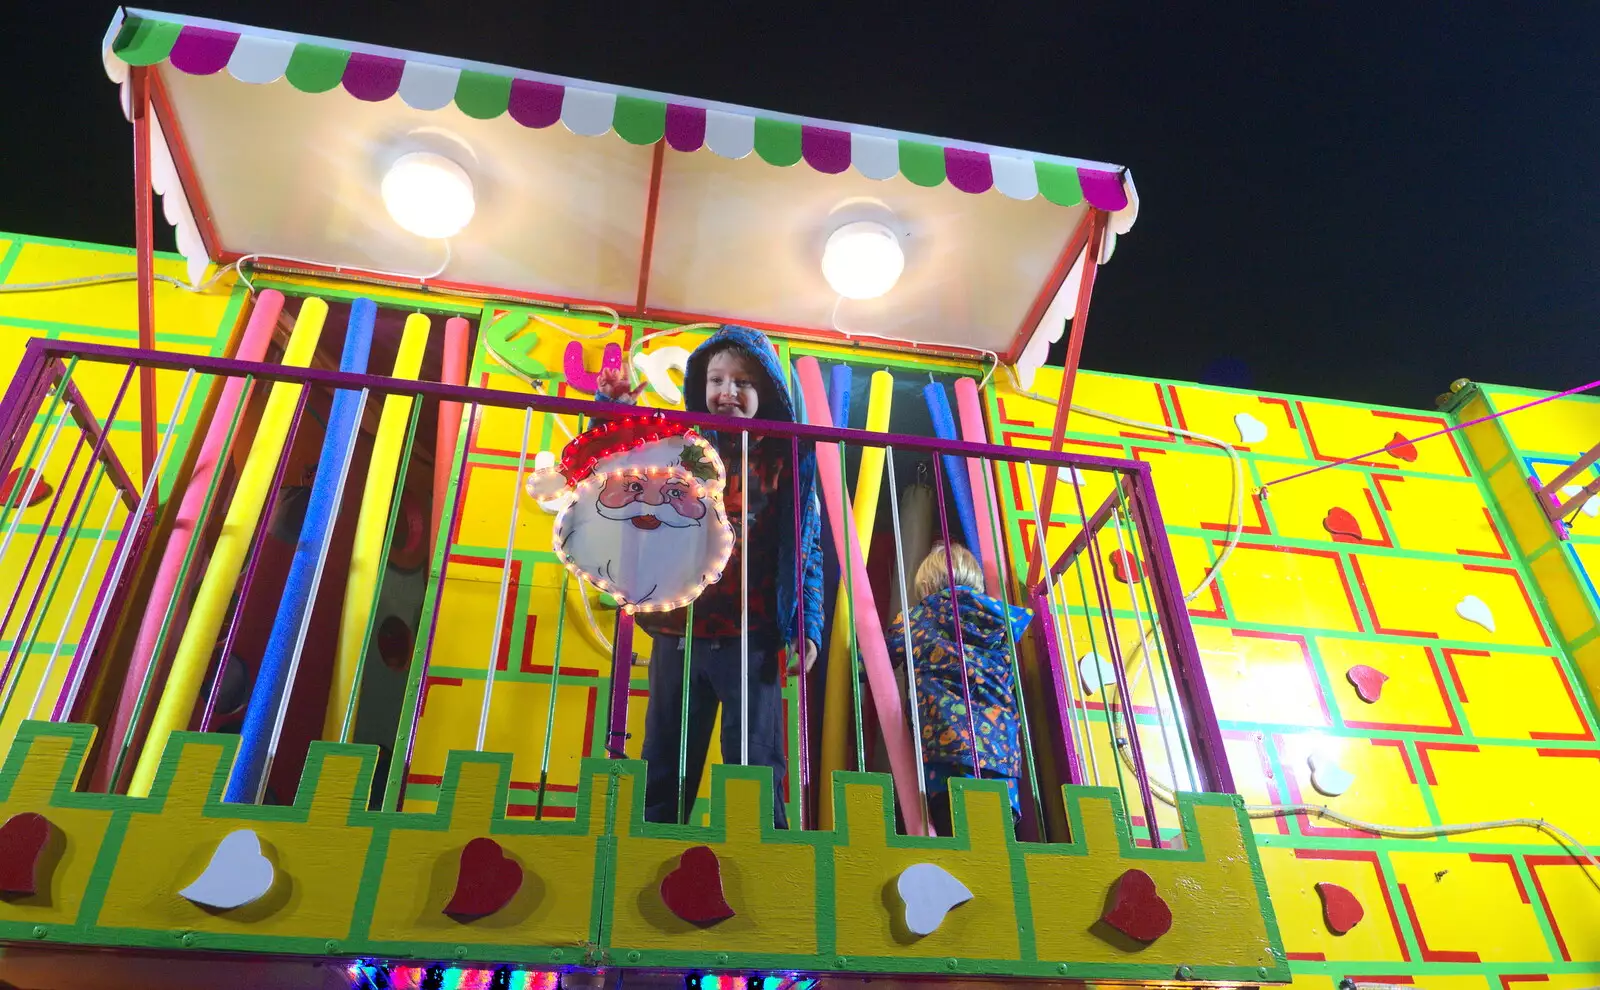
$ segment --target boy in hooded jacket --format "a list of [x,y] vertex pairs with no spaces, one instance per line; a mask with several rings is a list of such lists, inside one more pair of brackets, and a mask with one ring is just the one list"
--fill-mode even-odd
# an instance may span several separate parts
[[[911,597],[919,603],[897,617],[888,634],[892,662],[897,668],[905,663],[908,627],[930,819],[938,835],[952,835],[948,779],[959,776],[999,779],[1007,784],[1014,819],[1020,816],[1020,778],[1022,770],[1017,699],[1009,645],[1024,632],[1032,616],[1028,609],[1007,605],[983,593],[984,575],[980,564],[969,550],[958,544],[936,544],[917,569]],[[972,736],[977,733],[977,774],[975,770]],[[973,703],[970,718],[966,702],[967,690]],[[959,621],[960,642],[955,633]]]
[[[784,800],[786,769],[780,652],[796,643],[798,621],[803,611],[805,645],[803,663],[791,663],[791,672],[808,672],[816,658],[823,627],[822,563],[819,513],[815,496],[815,454],[803,449],[796,469],[787,438],[749,436],[749,470],[745,470],[740,432],[701,431],[717,448],[728,473],[723,505],[730,521],[748,510],[749,547],[735,522],[735,547],[719,581],[706,587],[691,609],[639,614],[637,622],[653,639],[643,755],[648,764],[644,816],[650,822],[682,822],[698,791],[718,702],[722,707],[721,746],[724,763],[741,762],[741,663],[745,592],[741,587],[741,555],[748,554],[749,763],[772,768],[776,825],[787,828]],[[795,422],[795,412],[775,350],[766,335],[748,327],[725,325],[694,350],[686,362],[683,387],[685,411],[740,418]],[[620,370],[600,374],[595,399],[631,402],[637,394]],[[689,654],[686,774],[680,787],[678,772],[686,648]],[[795,469],[799,475],[800,546],[795,541]],[[796,553],[803,563],[803,579],[796,589]]]

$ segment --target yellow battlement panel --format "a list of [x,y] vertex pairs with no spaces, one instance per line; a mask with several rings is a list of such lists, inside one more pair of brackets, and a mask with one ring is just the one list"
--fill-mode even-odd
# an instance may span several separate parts
[[[886,777],[841,773],[834,781],[841,817],[836,832],[788,832],[770,827],[771,777],[760,768],[716,767],[709,826],[646,825],[638,803],[644,766],[636,761],[584,760],[573,821],[506,819],[512,759],[506,754],[451,753],[434,812],[367,811],[375,753],[369,746],[314,745],[293,806],[232,805],[220,800],[237,741],[229,735],[175,734],[149,798],[75,793],[92,727],[27,722],[0,773],[0,823],[31,812],[49,820],[52,840],[39,861],[40,895],[0,902],[0,940],[74,946],[646,967],[1166,980],[1184,966],[1188,979],[1222,982],[1283,982],[1289,978],[1259,863],[1235,798],[1211,795],[1181,796],[1184,849],[1137,850],[1118,796],[1105,789],[1069,789],[1067,799],[1077,840],[1067,845],[1023,844],[1013,837],[1003,789],[990,782],[954,783],[954,837],[913,839],[896,833]],[[1096,921],[1117,877],[1134,868],[1147,872],[1173,912],[1173,929],[1149,946],[1129,941]],[[731,915],[713,923],[691,924],[668,906],[661,886],[696,846],[710,850]],[[973,894],[920,939],[908,929],[896,881],[915,863],[939,866]],[[489,910],[466,917],[445,913],[466,883],[463,849],[492,839],[497,867],[521,878]],[[255,858],[218,868],[224,840],[248,829],[270,869],[265,886],[250,887]],[[197,903],[196,881],[221,877],[226,889],[256,892],[234,907]]]

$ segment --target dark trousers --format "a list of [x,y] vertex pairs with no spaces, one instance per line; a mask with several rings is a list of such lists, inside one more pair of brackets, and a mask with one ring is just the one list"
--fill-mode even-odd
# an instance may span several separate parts
[[[718,702],[722,705],[721,746],[723,763],[738,764],[741,756],[740,705],[741,677],[741,646],[739,638],[691,640],[688,687],[687,755],[681,801],[678,774],[680,730],[684,687],[684,639],[673,636],[653,636],[643,755],[648,763],[644,816],[650,822],[681,822],[680,807],[686,815],[693,803],[705,765]],[[752,642],[749,651],[749,763],[772,768],[775,822],[778,828],[787,828],[783,796],[786,767],[783,733],[784,717],[777,651]]]

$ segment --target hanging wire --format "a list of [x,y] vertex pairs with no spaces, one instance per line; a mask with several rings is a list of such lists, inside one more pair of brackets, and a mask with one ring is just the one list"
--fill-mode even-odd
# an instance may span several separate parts
[[896,573],[902,606],[900,618],[908,697],[917,770],[918,797],[924,822],[929,821],[926,777],[914,656],[909,634],[911,603],[906,578],[906,565],[899,508],[898,489],[893,446],[887,446],[885,459],[890,485],[890,506],[896,557]]
[[516,540],[516,533],[525,473],[533,410],[530,406],[525,408],[516,479],[511,495],[512,504],[502,567],[483,697],[477,729],[475,747],[476,752],[483,752],[491,710],[493,690],[505,625],[501,618],[505,613]]

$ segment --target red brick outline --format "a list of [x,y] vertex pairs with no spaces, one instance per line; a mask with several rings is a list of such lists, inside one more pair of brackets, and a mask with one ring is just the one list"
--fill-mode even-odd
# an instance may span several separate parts
[[1473,963],[1481,962],[1480,956],[1474,951],[1434,950],[1429,947],[1406,884],[1398,883],[1400,894],[1416,937],[1424,962]]
[[1543,620],[1523,582],[1520,574],[1516,568],[1476,564],[1462,564],[1463,570],[1510,575],[1515,582],[1527,608],[1529,614],[1544,646],[1548,648],[1553,645],[1546,633]]
[[[1378,886],[1382,894],[1402,961],[1412,962],[1404,935],[1402,926],[1389,891],[1381,862],[1376,851],[1294,848],[1294,854],[1297,859],[1366,862],[1372,866],[1378,878]],[[1384,978],[1384,982],[1395,982],[1390,978]],[[1411,982],[1409,978],[1404,978],[1403,982]],[[1405,888],[1401,885],[1402,894]]]
[[1419,758],[1423,766],[1425,779],[1428,784],[1438,786],[1429,754],[1432,751],[1465,752],[1480,753],[1480,747],[1475,744],[1436,742],[1420,740],[1415,743]]
[[1528,855],[1523,858],[1527,866],[1542,907],[1556,941],[1563,961],[1573,961],[1568,947],[1539,876],[1538,867],[1564,865],[1585,868],[1585,862],[1571,855],[1547,856]]
[[1459,716],[1450,701],[1439,664],[1434,654],[1434,647],[1424,645],[1423,649],[1433,676],[1440,699],[1443,703],[1449,722],[1449,726],[1359,721],[1346,719],[1345,724],[1350,727],[1379,730],[1448,734],[1459,736],[1463,734]]

